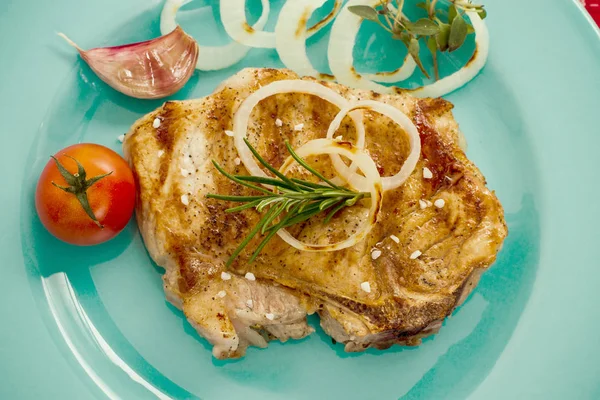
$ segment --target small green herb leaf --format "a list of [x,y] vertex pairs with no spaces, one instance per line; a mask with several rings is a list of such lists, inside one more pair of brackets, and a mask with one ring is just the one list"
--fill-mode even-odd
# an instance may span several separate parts
[[449,37],[448,42],[448,47],[449,53],[459,48],[464,42],[466,38],[467,34],[467,24],[462,15],[458,14],[454,19],[452,23]]
[[437,52],[438,48],[438,45],[435,36],[430,36],[427,41],[427,46],[430,52],[435,56]]
[[471,24],[467,23],[467,34],[471,34],[475,32],[474,28]]
[[394,34],[393,37],[394,39],[401,40],[406,46],[408,48],[410,44],[410,40],[411,38],[409,34],[405,32],[402,32],[398,34]]
[[453,4],[449,6],[448,11],[448,24],[452,25],[453,21],[458,14],[456,6]]
[[439,31],[439,27],[436,23],[431,20],[426,18],[423,18],[418,20],[414,23],[407,27],[413,35],[429,36],[437,34]]
[[348,11],[349,11],[358,16],[364,19],[376,22],[379,22],[378,16],[378,12],[373,8],[369,6],[363,5],[352,6],[348,7]]
[[452,23],[458,14],[458,10],[457,10],[455,5],[453,4],[451,4],[449,8],[448,6],[448,24],[452,25]]
[[424,2],[420,2],[416,4],[415,5],[415,6],[424,10],[428,12],[429,12],[429,6]]
[[440,32],[436,35],[436,39],[438,46],[439,50],[443,52],[448,50],[448,42],[451,29],[451,26],[447,24],[442,24],[440,27]]
[[487,17],[487,13],[485,9],[483,8],[478,11],[478,15],[479,15],[481,19],[485,19]]
[[412,57],[419,68],[428,79],[429,75],[423,65],[420,59],[419,53],[420,49],[419,41],[415,38],[411,38],[408,47],[408,51],[409,53]]

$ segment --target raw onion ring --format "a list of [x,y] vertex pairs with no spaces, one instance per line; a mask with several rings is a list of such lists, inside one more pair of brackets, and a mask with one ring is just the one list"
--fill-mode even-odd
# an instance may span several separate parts
[[[350,159],[359,167],[365,176],[360,178],[366,179],[369,185],[368,191],[370,194],[371,205],[368,218],[364,221],[356,232],[344,240],[333,244],[321,245],[303,243],[295,238],[285,229],[280,229],[277,233],[281,239],[298,250],[313,252],[326,251],[335,251],[350,247],[363,240],[370,231],[376,222],[382,207],[383,197],[382,180],[375,163],[371,157],[364,151],[346,142],[340,143],[330,139],[315,139],[308,142],[294,150],[298,156],[305,158],[310,155],[325,154],[338,157],[341,155]],[[291,156],[286,159],[279,171],[285,174],[288,170],[296,161]],[[360,183],[352,179],[349,184],[354,187]]]
[[[237,42],[250,47],[267,48],[276,48],[276,36],[275,32],[262,31],[263,27],[249,26],[246,19],[245,6],[247,0],[230,0],[220,2],[220,9],[223,26],[230,37]],[[308,37],[312,36],[324,27],[330,21],[335,17],[335,13],[332,12],[318,22],[308,30]],[[339,1],[341,6],[341,0],[336,0],[336,5]],[[294,0],[285,3],[296,2]],[[282,20],[279,16],[278,22]]]
[[374,74],[360,74],[354,68],[353,51],[356,37],[363,19],[349,11],[347,7],[361,5],[374,7],[380,4],[380,0],[349,0],[340,12],[332,26],[328,50],[328,59],[331,70],[339,83],[356,88],[376,91],[382,93],[396,93],[396,89],[392,87],[387,87],[374,82],[373,80],[384,82],[398,82],[406,79],[413,74],[416,64],[410,55],[406,56],[402,66],[393,72],[381,72]]
[[295,0],[291,1],[287,1],[282,8],[275,28],[276,46],[277,53],[286,67],[292,70],[301,76],[311,76],[325,80],[333,80],[333,76],[319,73],[312,65],[307,55],[306,46],[306,41],[312,29],[321,24],[323,26],[333,18],[335,17],[342,5],[342,0],[335,0],[333,9],[327,17],[311,28],[307,30],[306,22],[312,13],[326,2],[326,0]]
[[[256,176],[269,177],[259,166],[244,141],[251,113],[255,106],[264,99],[277,94],[288,93],[301,93],[315,95],[337,106],[341,110],[349,107],[349,103],[346,99],[336,92],[325,86],[316,82],[301,80],[279,80],[271,83],[262,87],[247,97],[240,105],[234,116],[233,121],[234,142],[240,158],[245,167],[251,175]],[[362,121],[362,112],[358,111],[349,114],[355,124],[358,143],[364,144],[364,137],[365,133]]]
[[[242,60],[248,52],[250,48],[233,40],[232,42],[222,46],[203,46],[199,45],[199,54],[196,69],[206,71],[223,69],[235,64]],[[193,0],[167,0],[161,13],[160,24],[161,33],[164,35],[174,30],[177,25],[176,16],[179,8]],[[261,0],[262,8],[261,15],[257,22],[253,25],[253,29],[259,30],[264,28],[269,16],[270,10],[270,5],[268,0]]]
[[466,13],[471,21],[475,34],[475,45],[476,47],[472,56],[465,66],[459,70],[448,76],[431,84],[416,89],[408,90],[413,96],[420,97],[441,97],[463,86],[477,76],[486,64],[489,53],[489,33],[486,24],[475,11],[470,11]]
[[[416,127],[409,117],[405,115],[402,111],[388,104],[371,100],[363,100],[355,103],[339,112],[331,123],[326,136],[329,139],[333,138],[334,133],[339,127],[346,114],[358,109],[366,109],[375,111],[386,116],[402,127],[408,136],[411,150],[407,158],[398,173],[392,176],[382,178],[383,187],[383,191],[392,190],[402,185],[413,172],[420,157],[421,147],[420,137]],[[332,154],[331,159],[334,167],[342,179],[349,183],[354,182],[353,186],[360,190],[364,191],[368,185],[365,178],[355,173],[352,166],[348,167],[337,154]]]

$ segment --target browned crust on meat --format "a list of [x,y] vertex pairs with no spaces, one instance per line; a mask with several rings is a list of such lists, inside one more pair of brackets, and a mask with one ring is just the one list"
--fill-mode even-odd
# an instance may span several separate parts
[[[378,100],[395,105],[412,118],[419,131],[422,144],[421,159],[414,173],[402,187],[386,193],[381,217],[368,238],[355,248],[331,253],[308,253],[304,255],[277,239],[273,240],[253,265],[247,265],[248,251],[242,253],[231,268],[240,275],[250,270],[261,279],[282,285],[310,298],[311,307],[321,303],[319,314],[327,314],[323,304],[355,319],[370,339],[363,342],[342,337],[350,350],[368,347],[386,348],[395,343],[416,345],[424,335],[436,332],[440,322],[460,304],[477,284],[480,274],[493,263],[507,233],[502,207],[495,195],[486,188],[484,177],[458,146],[458,128],[452,116],[452,103],[442,99],[415,99],[405,93],[394,96],[349,89],[331,82],[322,82],[343,96]],[[173,166],[178,144],[193,125],[202,130],[210,156],[237,173],[244,173],[245,168],[232,164],[235,154],[230,140],[221,133],[231,128],[232,118],[242,99],[258,87],[279,79],[297,79],[296,75],[287,70],[258,69],[242,72],[244,81],[226,81],[223,89],[206,98],[184,102],[169,102],[134,125],[125,143],[125,152],[133,168],[139,187],[137,218],[149,252],[159,265],[166,265],[165,286],[185,301],[223,269],[223,264],[235,246],[259,218],[254,211],[235,214],[225,213],[226,204],[208,199],[198,200],[194,205],[184,206],[179,199],[184,192],[173,182],[178,176]],[[283,143],[285,126],[279,129],[272,121],[294,107],[302,107],[302,115],[309,115],[308,127],[294,145],[312,138],[314,131],[325,131],[337,109],[319,98],[306,99],[306,95],[278,95],[261,102],[249,129],[249,137],[269,162],[278,167],[285,158]],[[368,112],[365,116],[367,132],[367,146],[381,173],[387,175],[396,172],[407,154],[408,144],[401,132],[383,117]],[[211,191],[238,195],[246,192],[210,169]],[[372,282],[373,293],[367,295],[359,290],[356,278],[344,277],[339,265],[357,266],[359,273]],[[420,209],[419,200],[431,201],[436,198],[446,199],[446,207]],[[377,260],[369,258],[369,250],[374,246],[381,248],[384,254]],[[340,127],[344,137],[353,135],[353,127],[348,121]],[[164,150],[164,157],[151,161],[148,151]],[[432,171],[433,179],[423,179],[421,172],[424,165]],[[414,249],[423,250],[423,256],[415,260],[408,258]],[[150,127],[155,117],[161,118],[161,126],[155,130]],[[311,235],[319,235],[309,224],[301,229]],[[402,240],[399,245],[388,239],[393,233]]]

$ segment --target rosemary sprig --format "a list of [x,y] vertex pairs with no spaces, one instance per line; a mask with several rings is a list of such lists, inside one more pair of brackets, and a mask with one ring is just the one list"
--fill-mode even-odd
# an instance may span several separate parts
[[[230,266],[233,261],[257,234],[265,236],[254,251],[248,262],[253,262],[272,237],[280,230],[305,221],[320,213],[327,212],[323,223],[328,223],[337,212],[346,207],[352,206],[362,199],[370,197],[370,193],[354,191],[346,187],[336,185],[313,168],[294,152],[289,142],[285,142],[287,150],[298,164],[323,182],[317,183],[295,178],[288,178],[262,158],[249,142],[245,139],[246,144],[257,160],[276,177],[270,178],[242,175],[232,175],[225,171],[216,161],[212,161],[216,169],[223,175],[232,181],[261,193],[260,195],[245,196],[209,194],[206,197],[224,201],[236,202],[245,204],[227,209],[226,212],[237,212],[249,209],[254,209],[263,215],[257,224],[237,247],[226,262],[226,266]],[[270,185],[274,187],[273,191],[253,183]]]
[[464,16],[467,11],[476,11],[483,20],[487,14],[483,5],[473,4],[468,0],[427,0],[417,3],[416,7],[421,8],[426,12],[426,16],[412,22],[403,11],[405,4],[405,0],[381,0],[378,7],[374,7],[363,5],[349,7],[348,10],[364,19],[377,23],[390,33],[394,38],[402,41],[407,48],[409,53],[425,76],[430,78],[420,58],[420,40],[424,41],[432,56],[435,80],[439,80],[438,52],[452,52],[461,47],[469,34],[474,32],[472,25],[467,22]]

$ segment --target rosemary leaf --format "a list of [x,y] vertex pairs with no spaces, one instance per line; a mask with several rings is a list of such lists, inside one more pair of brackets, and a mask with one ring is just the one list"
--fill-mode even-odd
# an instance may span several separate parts
[[[253,262],[266,245],[280,229],[286,228],[305,221],[323,212],[330,210],[325,219],[328,223],[333,215],[343,208],[352,206],[361,199],[371,195],[367,192],[357,192],[345,187],[337,186],[313,168],[294,152],[289,143],[285,142],[288,151],[298,164],[323,182],[316,183],[295,178],[288,178],[263,159],[247,140],[245,142],[256,159],[276,177],[261,177],[229,174],[214,160],[213,165],[223,175],[234,182],[261,193],[261,195],[242,196],[215,194],[208,194],[206,197],[222,201],[245,203],[238,206],[227,209],[229,213],[254,209],[258,212],[263,214],[258,222],[246,237],[236,248],[226,262],[226,266],[230,266],[233,261],[258,233],[264,236],[259,244],[252,254],[248,262]],[[263,186],[254,184],[267,185],[275,189],[270,190]]]

